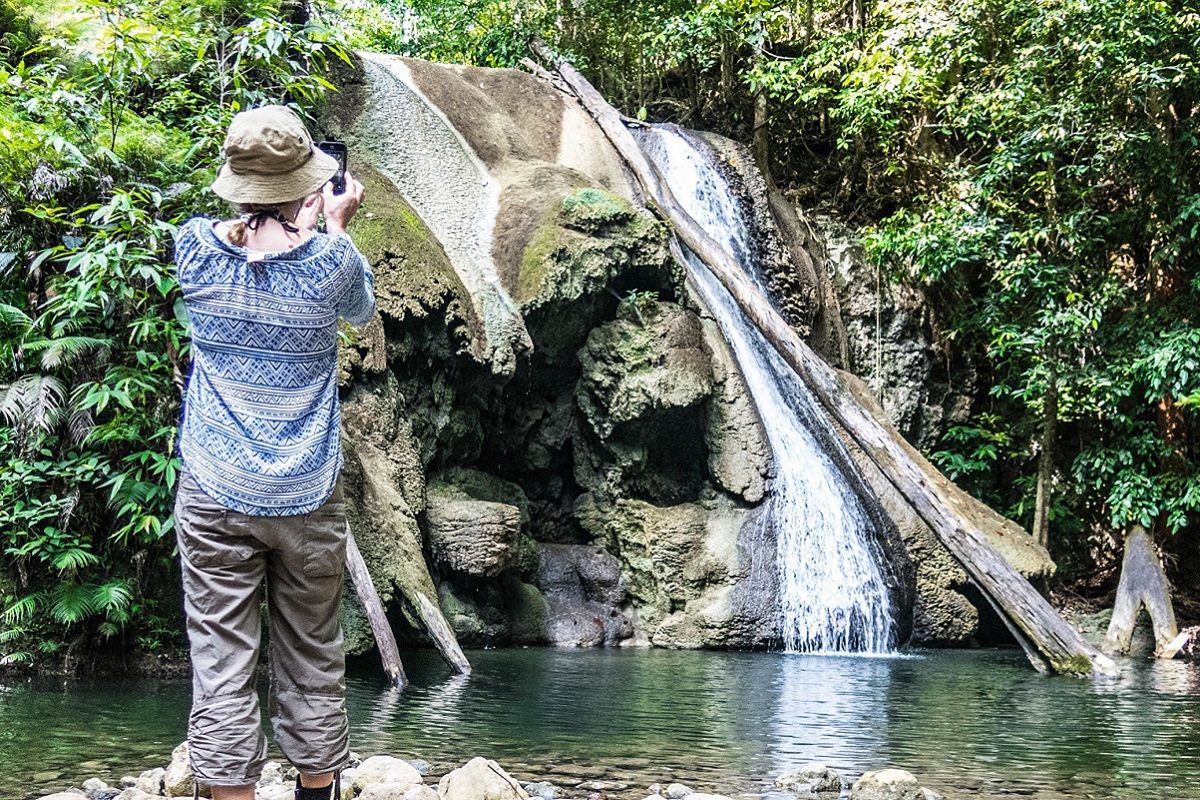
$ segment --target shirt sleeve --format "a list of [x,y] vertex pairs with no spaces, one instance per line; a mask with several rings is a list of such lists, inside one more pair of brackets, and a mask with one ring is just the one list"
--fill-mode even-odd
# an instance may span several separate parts
[[373,285],[373,273],[367,259],[353,244],[348,235],[339,234],[338,238],[343,239],[340,258],[341,262],[334,288],[334,297],[335,307],[339,315],[352,325],[359,326],[368,322],[374,314],[375,304]]

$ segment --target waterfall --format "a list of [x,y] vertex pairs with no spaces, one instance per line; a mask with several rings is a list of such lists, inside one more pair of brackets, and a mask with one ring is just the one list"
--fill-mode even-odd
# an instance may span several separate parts
[[[768,526],[776,537],[783,643],[788,652],[889,652],[894,645],[891,600],[880,564],[881,556],[871,520],[860,500],[812,431],[825,429],[824,441],[840,443],[807,388],[744,315],[721,284],[693,254],[684,248],[691,280],[717,320],[739,363],[772,448],[776,470],[769,497],[755,524]],[[747,221],[725,176],[716,168],[706,146],[665,125],[639,133],[639,143],[661,171],[679,202],[716,241],[727,248],[765,296],[769,296],[754,260]]]

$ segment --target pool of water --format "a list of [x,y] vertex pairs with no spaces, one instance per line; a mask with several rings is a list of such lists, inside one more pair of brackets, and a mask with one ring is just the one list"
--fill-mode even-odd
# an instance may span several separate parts
[[[519,778],[547,778],[583,799],[589,791],[569,789],[587,779],[621,780],[630,787],[609,797],[642,797],[649,783],[680,781],[706,791],[740,795],[769,793],[773,776],[813,760],[822,760],[848,777],[883,766],[901,766],[949,798],[1022,796],[1049,799],[1196,798],[1195,776],[1200,773],[1200,667],[1183,662],[1126,662],[1119,678],[1103,682],[1038,676],[1012,651],[944,651],[875,658],[648,650],[530,649],[471,652],[475,675],[455,679],[430,651],[407,654],[406,665],[414,686],[401,693],[388,690],[370,664],[360,664],[347,681],[353,748],[364,756],[381,752],[431,761],[436,774],[479,754],[496,759]],[[190,688],[186,682],[76,682],[0,681],[0,771],[6,786],[58,790],[95,775],[109,780],[164,764],[185,731]]]

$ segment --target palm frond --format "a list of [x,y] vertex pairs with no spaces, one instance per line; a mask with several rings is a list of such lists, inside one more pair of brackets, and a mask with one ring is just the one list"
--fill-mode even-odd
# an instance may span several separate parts
[[35,593],[18,599],[5,609],[1,618],[4,624],[8,626],[18,625],[31,619],[33,614],[43,598],[42,593]]
[[65,394],[62,385],[57,378],[48,375],[28,374],[19,378],[11,384],[0,387],[0,416],[11,425],[32,425],[48,432],[57,425],[62,417]]
[[0,303],[0,325],[6,328],[14,328],[21,331],[25,331],[31,328],[33,324],[33,320],[24,311],[17,307],[9,304]]
[[103,337],[79,336],[62,336],[55,338],[44,338],[25,342],[23,348],[26,353],[41,352],[41,362],[43,369],[51,370],[70,363],[80,356],[95,351],[106,352],[111,345],[111,340]]
[[64,624],[72,624],[87,618],[96,612],[94,590],[92,586],[67,582],[58,584],[52,592],[54,601],[50,609],[51,616],[58,622]]
[[81,547],[71,547],[57,554],[53,560],[54,567],[60,571],[75,570],[98,563],[100,559],[95,554]]

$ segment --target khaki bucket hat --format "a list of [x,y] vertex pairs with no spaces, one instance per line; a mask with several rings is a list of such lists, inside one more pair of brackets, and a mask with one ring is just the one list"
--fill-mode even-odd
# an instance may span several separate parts
[[296,112],[287,107],[275,105],[256,108],[236,114],[230,125],[223,147],[226,159],[212,188],[217,195],[233,203],[267,205],[288,202],[304,197],[316,191],[336,173],[339,165],[335,159],[315,147],[305,125]]

